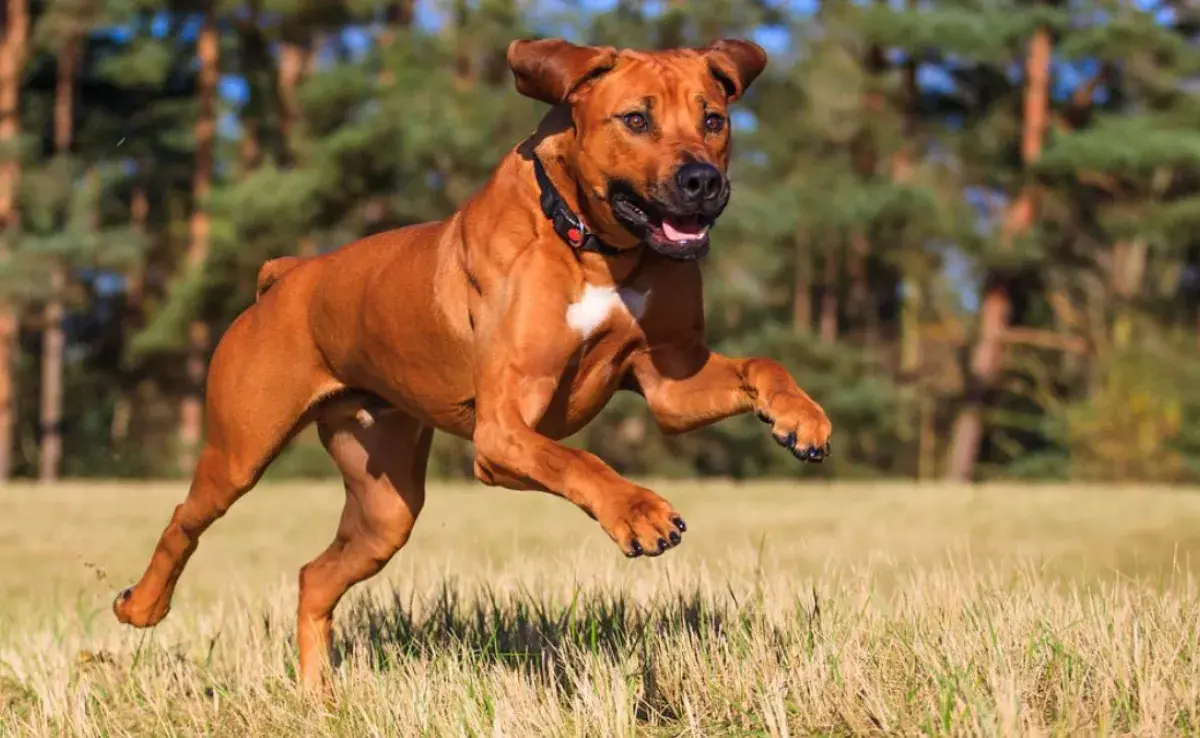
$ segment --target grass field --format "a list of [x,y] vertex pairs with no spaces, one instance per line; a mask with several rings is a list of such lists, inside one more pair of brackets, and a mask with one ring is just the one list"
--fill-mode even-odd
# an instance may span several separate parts
[[171,615],[153,632],[118,627],[108,608],[113,592],[135,580],[183,487],[177,484],[14,486],[0,491],[0,735],[608,735],[1012,734],[1159,735],[1200,733],[1200,613],[1194,567],[1200,564],[1200,491],[1018,486],[981,488],[713,483],[656,485],[689,520],[684,544],[659,559],[625,560],[594,523],[565,503],[543,495],[467,486],[434,486],[411,543],[379,577],[353,591],[338,611],[335,693],[327,702],[303,698],[294,688],[293,617],[297,568],[328,544],[340,509],[340,484],[260,486],[207,534],[182,582]]

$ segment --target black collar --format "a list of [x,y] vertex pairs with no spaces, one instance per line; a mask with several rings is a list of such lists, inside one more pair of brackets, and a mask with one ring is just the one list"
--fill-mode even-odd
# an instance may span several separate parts
[[549,178],[537,154],[531,154],[536,179],[540,189],[540,203],[543,213],[551,222],[556,233],[571,246],[577,250],[594,252],[610,257],[622,254],[623,250],[610,246],[589,230],[580,217],[569,208]]

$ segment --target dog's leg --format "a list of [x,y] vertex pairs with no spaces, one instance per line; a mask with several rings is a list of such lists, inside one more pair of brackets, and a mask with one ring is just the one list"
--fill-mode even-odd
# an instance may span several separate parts
[[237,472],[223,451],[208,445],[201,452],[190,490],[184,502],[177,506],[152,555],[149,565],[136,585],[120,593],[112,606],[120,622],[138,627],[153,627],[167,615],[178,578],[197,545],[199,536],[237,500],[254,483],[251,475],[233,476]]
[[[652,491],[626,480],[594,454],[558,443],[537,430],[550,407],[566,369],[582,343],[567,317],[571,309],[563,295],[514,286],[506,291],[508,299],[487,312],[477,312],[476,420],[472,438],[475,449],[475,475],[482,483],[520,490],[542,490],[569,500],[594,519],[627,556],[657,555],[678,544],[687,525],[669,502]],[[539,274],[549,284],[572,278],[557,266],[532,255],[521,274]],[[554,316],[564,316],[561,322],[546,322]]]
[[167,614],[178,578],[196,548],[201,534],[228,510],[239,497],[253,487],[268,464],[292,436],[308,422],[307,412],[331,380],[321,375],[314,348],[295,345],[292,335],[269,323],[256,305],[234,322],[218,346],[210,366],[206,406],[206,437],[186,500],[177,506],[153,553],[148,566],[138,583],[120,593],[113,604],[114,613],[121,622],[139,627],[155,626]]
[[634,363],[633,372],[638,391],[645,397],[658,424],[668,434],[687,432],[740,413],[755,412],[759,418],[771,425],[774,439],[803,461],[821,462],[830,450],[831,424],[824,410],[802,390],[784,368],[773,360],[762,358],[736,359],[717,354],[700,345],[685,347],[664,345],[641,357]]
[[300,570],[297,635],[301,682],[308,687],[322,686],[330,652],[331,629],[334,607],[351,586],[376,574],[406,542],[424,502],[426,465],[433,431],[398,411],[382,415],[367,428],[351,413],[317,421],[321,439],[344,477],[346,499],[336,537],[326,550]]
[[564,497],[595,519],[627,556],[658,555],[679,543],[687,525],[669,502],[650,490],[631,483],[593,454],[559,444],[534,430],[556,387],[554,379],[526,380],[510,376],[496,385],[496,390],[480,397],[478,418],[474,435],[476,477],[485,484],[520,490],[540,490]]

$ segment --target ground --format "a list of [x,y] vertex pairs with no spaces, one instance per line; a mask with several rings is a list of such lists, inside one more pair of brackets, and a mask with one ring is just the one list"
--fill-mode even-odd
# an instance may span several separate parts
[[342,489],[332,482],[262,485],[207,534],[181,584],[173,611],[158,629],[142,633],[117,625],[108,608],[113,594],[139,576],[158,534],[184,489],[180,483],[12,486],[0,490],[0,735],[454,735],[1113,734],[1168,735],[1200,732],[1200,620],[1195,573],[1200,546],[1200,490],[1017,486],[976,488],[880,484],[656,483],[688,520],[684,544],[661,558],[626,560],[592,521],[560,499],[471,485],[434,485],[411,543],[378,578],[352,592],[337,613],[338,668],[330,701],[307,700],[294,689],[294,620],[296,570],[326,545],[336,525]]

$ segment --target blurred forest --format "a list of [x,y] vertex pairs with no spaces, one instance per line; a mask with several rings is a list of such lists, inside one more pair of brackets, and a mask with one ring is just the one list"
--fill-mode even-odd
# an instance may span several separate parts
[[[765,354],[785,362],[835,422],[834,456],[821,467],[799,467],[751,415],[673,439],[661,436],[638,397],[623,394],[571,444],[585,445],[627,474],[756,476],[1195,481],[1200,473],[1200,11],[1185,2],[666,0],[448,0],[382,3],[369,0],[0,0],[0,477],[171,476],[187,469],[200,429],[206,358],[226,325],[253,299],[256,270],[267,258],[332,250],[364,234],[446,216],[474,192],[503,154],[533,129],[545,106],[517,95],[503,57],[510,39],[541,35],[640,48],[703,45],[724,35],[757,39],[772,61],[735,114],[734,196],[705,265],[710,345],[726,354]],[[322,475],[334,472],[315,439],[305,434],[276,463],[272,475]],[[439,435],[431,468],[436,475],[470,475],[470,448]]]

